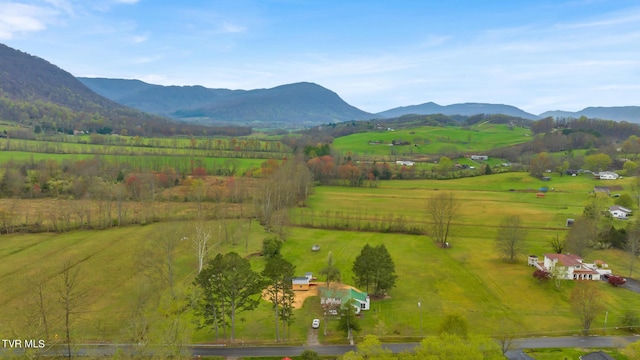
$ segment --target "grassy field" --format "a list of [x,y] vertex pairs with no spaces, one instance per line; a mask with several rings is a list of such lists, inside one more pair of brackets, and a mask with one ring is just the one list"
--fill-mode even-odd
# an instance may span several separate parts
[[[131,319],[145,291],[154,298],[147,303],[147,312],[154,313],[164,305],[158,302],[161,294],[152,291],[153,270],[146,268],[144,258],[162,246],[161,239],[163,232],[176,231],[188,237],[193,230],[193,222],[177,222],[119,228],[106,231],[79,231],[62,234],[25,234],[3,235],[0,245],[0,306],[0,336],[10,339],[12,334],[25,334],[34,307],[35,294],[30,284],[37,279],[43,280],[47,289],[46,296],[51,314],[54,332],[61,335],[60,312],[57,296],[57,288],[63,263],[68,260],[80,268],[80,287],[87,291],[80,314],[74,321],[74,336],[85,341],[127,341]],[[244,320],[238,321],[238,332],[244,341],[261,340],[274,338],[271,307],[264,301],[258,309],[250,313],[239,314]],[[189,241],[179,242],[175,259],[175,278],[181,293],[189,286],[197,273],[196,257]],[[260,251],[263,237],[267,236],[262,228],[253,224],[246,240],[239,241],[235,244],[213,241],[214,251],[235,251],[244,256],[250,256]],[[194,341],[213,341],[213,335],[205,330],[197,330],[189,320],[187,324]],[[291,338],[300,341],[306,334],[306,320],[291,330]],[[227,225],[233,230],[247,224],[237,221]],[[221,229],[217,222],[209,222],[212,229]],[[259,271],[262,266],[262,259],[254,262]],[[219,234],[214,231],[214,238],[220,238]]]
[[[473,331],[494,335],[505,329],[522,336],[541,334],[563,334],[579,332],[579,321],[569,308],[568,297],[574,282],[566,282],[558,289],[534,279],[524,257],[514,264],[502,262],[494,250],[494,241],[499,220],[506,215],[519,214],[529,232],[526,243],[528,253],[540,255],[551,251],[548,241],[557,235],[562,238],[567,234],[566,219],[580,215],[594,185],[604,185],[588,177],[565,177],[553,182],[554,189],[541,199],[535,196],[537,187],[549,184],[531,178],[526,174],[511,173],[448,181],[401,181],[381,182],[379,188],[369,189],[334,187],[318,187],[309,202],[309,207],[320,212],[339,209],[343,214],[403,214],[418,221],[424,216],[424,202],[437,191],[453,191],[462,203],[460,214],[461,224],[455,227],[451,250],[439,249],[427,236],[305,229],[296,229],[284,249],[286,256],[298,260],[297,265],[308,271],[318,272],[325,263],[327,251],[332,252],[346,282],[352,281],[351,265],[364,244],[385,244],[395,259],[399,280],[389,299],[374,302],[371,311],[363,315],[366,332],[385,336],[418,334],[420,327],[420,313],[416,303],[422,302],[422,329],[427,334],[433,334],[445,314],[457,313],[467,317]],[[607,304],[609,333],[613,324],[619,325],[624,311],[640,307],[637,294],[602,283],[603,298]],[[627,256],[618,250],[593,251],[587,260],[600,259],[607,261],[616,273],[627,273]],[[320,244],[324,254],[309,254],[308,249],[315,243]],[[605,325],[603,315],[594,322],[593,329],[600,329]],[[628,187],[627,179],[614,182],[624,188]],[[636,270],[633,277],[640,276]]]
[[[495,335],[506,330],[518,336],[576,334],[580,329],[578,318],[570,309],[568,299],[575,282],[564,282],[560,288],[535,280],[524,258],[513,264],[502,261],[494,252],[494,240],[499,219],[508,214],[520,214],[528,230],[527,253],[540,255],[551,251],[547,241],[556,235],[566,236],[565,219],[580,214],[594,185],[617,185],[627,189],[632,179],[598,182],[589,177],[557,177],[551,182],[541,182],[523,173],[508,173],[447,181],[381,181],[378,188],[317,187],[303,211],[379,214],[401,214],[416,221],[424,221],[424,205],[427,198],[440,191],[454,191],[461,203],[461,224],[455,227],[450,249],[440,249],[426,235],[415,235],[299,228],[291,228],[282,249],[283,256],[296,265],[298,275],[310,271],[316,274],[325,266],[329,251],[341,271],[344,284],[353,284],[352,263],[364,245],[385,244],[396,263],[398,282],[387,299],[373,301],[371,310],[362,314],[363,334],[375,334],[390,341],[434,334],[446,314],[460,314],[468,320],[472,332]],[[1,328],[0,337],[9,338],[28,322],[29,312],[33,310],[33,289],[28,286],[28,278],[45,277],[53,307],[57,306],[55,286],[63,261],[70,260],[79,264],[88,294],[87,307],[75,324],[75,334],[85,340],[125,341],[129,333],[131,318],[150,279],[141,265],[152,249],[160,246],[159,240],[171,227],[182,226],[185,233],[192,231],[193,222],[176,222],[126,227],[103,231],[78,231],[62,234],[21,234],[3,235],[0,239],[0,323],[7,324]],[[245,342],[271,342],[274,338],[272,311],[268,303],[262,302],[257,310],[239,315],[237,334]],[[635,293],[600,283],[608,313],[607,334],[623,333],[613,328],[621,324],[621,317],[626,310],[640,308],[640,299]],[[261,270],[265,261],[255,254],[260,251],[262,239],[269,234],[254,223],[246,243],[216,245],[215,251],[235,251],[250,258],[255,269]],[[291,330],[292,343],[305,342],[311,319],[322,316],[318,297],[311,297],[296,314],[296,321]],[[181,289],[186,289],[195,275],[195,258],[189,242],[180,244],[177,254],[176,277]],[[626,255],[617,250],[599,250],[588,256],[586,260],[601,259],[607,261],[615,272],[627,273]],[[191,342],[213,342],[212,331],[195,329],[188,313],[183,316]],[[330,320],[328,336],[321,335],[321,340],[332,342],[344,341],[344,336],[335,330],[336,320]],[[604,314],[597,318],[592,327],[594,334],[604,334]],[[146,311],[156,313],[166,305],[148,301]],[[537,198],[535,194],[540,186],[552,187],[544,198]],[[310,251],[313,244],[321,244],[321,252]],[[211,222],[213,229],[220,229],[219,223]]]
[[[336,150],[346,154],[373,156],[417,154],[438,154],[454,152],[463,152],[467,153],[480,152],[492,149],[531,141],[529,129],[517,128],[510,130],[506,125],[484,124],[474,126],[467,129],[456,127],[420,127],[395,131],[384,131],[359,133],[335,139],[333,145]],[[411,143],[406,146],[390,146],[393,140],[402,140]],[[379,144],[372,144],[379,141]]]
[[250,169],[258,170],[265,161],[265,159],[235,158],[188,156],[180,156],[160,155],[156,156],[140,155],[111,155],[89,154],[66,154],[46,153],[15,151],[0,151],[0,164],[11,161],[22,162],[29,162],[34,163],[43,160],[53,160],[59,162],[68,161],[72,162],[89,159],[99,156],[106,161],[118,164],[128,164],[133,169],[152,169],[158,171],[169,167],[180,170],[183,173],[191,173],[194,167],[204,167],[210,174],[215,174],[217,169],[227,169],[231,163],[236,169],[236,174],[243,174]]

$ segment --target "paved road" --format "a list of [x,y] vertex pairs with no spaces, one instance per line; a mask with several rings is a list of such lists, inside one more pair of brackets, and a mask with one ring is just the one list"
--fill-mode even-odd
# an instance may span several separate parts
[[[320,355],[341,355],[356,348],[354,346],[344,345],[296,346],[275,346],[271,347],[263,346],[255,347],[251,346],[241,347],[233,347],[198,345],[191,345],[186,348],[195,356],[249,357],[260,356],[299,356],[304,350],[309,349],[315,351]],[[516,349],[531,348],[563,348],[567,347],[586,348],[600,348],[619,347],[631,342],[640,340],[637,336],[618,337],[606,336],[591,336],[585,337],[576,336],[572,337],[548,337],[521,339],[514,340],[512,348],[515,350],[509,352],[509,359],[519,360],[527,358]],[[135,353],[136,347],[128,344],[114,345],[109,344],[99,345],[84,344],[77,346],[81,349],[78,353],[82,355],[104,356],[113,355],[119,348],[127,352]],[[412,350],[418,343],[399,343],[383,345],[395,353]],[[49,354],[56,354],[52,349]],[[0,349],[0,357],[2,354],[2,349]],[[62,354],[61,350],[57,354]]]
[[627,289],[628,289],[637,293],[640,293],[640,281],[634,279],[628,278],[627,277],[627,282],[623,285],[620,286]]

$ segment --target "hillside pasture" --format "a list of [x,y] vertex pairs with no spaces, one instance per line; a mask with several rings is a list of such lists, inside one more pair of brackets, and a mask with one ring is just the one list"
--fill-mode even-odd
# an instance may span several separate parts
[[[487,123],[467,128],[457,127],[419,127],[394,131],[380,130],[354,134],[334,139],[333,147],[342,154],[350,154],[357,156],[380,157],[402,155],[432,155],[457,152],[466,153],[482,152],[493,149],[527,142],[531,140],[530,130],[516,127],[511,130],[508,126]],[[410,144],[401,146],[392,146],[393,140],[405,141]]]

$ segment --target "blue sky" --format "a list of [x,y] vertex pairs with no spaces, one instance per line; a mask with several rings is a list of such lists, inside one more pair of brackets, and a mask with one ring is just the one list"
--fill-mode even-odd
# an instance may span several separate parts
[[493,0],[404,1],[296,0],[195,0],[177,1],[155,0],[0,0],[0,42],[45,59],[77,76],[138,79],[161,85],[201,85],[214,88],[248,89],[265,88],[302,81],[315,82],[336,92],[347,102],[365,111],[374,112],[432,101],[444,105],[463,102],[504,103],[537,114],[547,110],[579,110],[587,106],[640,105],[640,2],[624,0]]

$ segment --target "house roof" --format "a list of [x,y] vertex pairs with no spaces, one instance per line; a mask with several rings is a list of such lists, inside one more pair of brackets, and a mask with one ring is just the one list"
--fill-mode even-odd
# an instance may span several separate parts
[[352,288],[346,289],[334,289],[320,288],[320,293],[322,298],[333,298],[340,299],[344,303],[348,302],[348,300],[352,299],[356,300],[360,302],[366,302],[368,295],[366,292],[360,292]]
[[581,265],[582,263],[582,259],[580,256],[572,254],[557,254],[553,253],[555,254],[545,254],[544,256],[549,259],[553,261],[558,261],[561,265],[566,266],[574,266]]
[[609,211],[612,212],[617,210],[618,211],[627,212],[625,213],[630,213],[633,211],[629,209],[618,205],[614,205],[610,207],[609,206]]
[[310,278],[306,277],[293,277],[292,279],[292,283],[295,284],[309,284],[309,282]]

